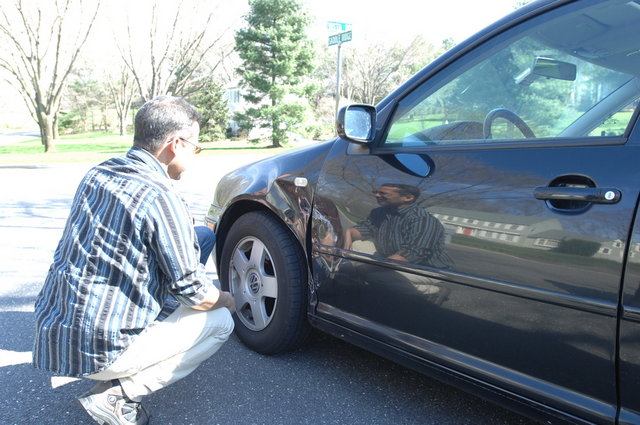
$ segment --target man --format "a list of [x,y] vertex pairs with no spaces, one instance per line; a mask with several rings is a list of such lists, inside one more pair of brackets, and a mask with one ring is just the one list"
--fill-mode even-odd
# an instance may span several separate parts
[[372,210],[366,220],[347,230],[345,237],[345,247],[350,250],[353,241],[370,239],[374,241],[377,254],[394,260],[411,262],[441,268],[447,268],[452,265],[452,261],[446,252],[444,246],[445,233],[442,224],[424,209],[415,204],[420,194],[419,188],[411,185],[392,183],[384,183],[373,193],[380,207]]
[[172,186],[171,179],[178,180],[200,148],[197,144],[200,115],[194,107],[181,98],[161,96],[144,104],[135,117],[134,145],[125,156],[111,159],[91,169],[78,187],[66,226],[44,285],[36,301],[36,335],[33,353],[33,366],[65,376],[86,377],[99,382],[78,400],[93,419],[102,424],[146,424],[149,416],[139,403],[143,397],[186,376],[211,355],[226,341],[233,329],[231,313],[236,309],[230,293],[219,291],[208,278],[200,261],[200,250],[187,206]]

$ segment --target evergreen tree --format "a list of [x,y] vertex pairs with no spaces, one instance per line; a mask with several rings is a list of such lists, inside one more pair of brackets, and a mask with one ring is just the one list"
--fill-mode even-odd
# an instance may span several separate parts
[[307,38],[306,32],[310,19],[303,13],[301,0],[249,0],[250,10],[245,17],[247,27],[238,31],[235,38],[237,51],[244,64],[237,70],[242,79],[241,85],[245,90],[244,99],[254,105],[238,118],[240,123],[250,123],[251,127],[257,124],[261,127],[270,129],[273,146],[276,147],[287,141],[287,133],[302,122],[307,105],[299,96],[302,92],[302,78],[311,72],[314,52],[311,43]]
[[200,139],[204,141],[215,141],[225,138],[225,133],[228,123],[227,103],[221,86],[211,76],[203,85],[203,86],[191,100],[194,105],[198,108],[202,115],[200,122]]

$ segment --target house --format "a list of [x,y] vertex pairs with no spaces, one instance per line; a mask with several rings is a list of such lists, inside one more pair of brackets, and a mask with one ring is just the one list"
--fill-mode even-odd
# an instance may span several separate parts
[[[563,241],[578,240],[598,244],[599,248],[593,258],[621,258],[624,253],[624,244],[621,240],[587,237],[581,234],[564,230],[558,218],[505,214],[441,207],[430,207],[429,212],[441,222],[449,235],[454,234],[465,235],[483,240],[515,246],[545,250],[557,249]],[[638,252],[640,256],[640,248]]]

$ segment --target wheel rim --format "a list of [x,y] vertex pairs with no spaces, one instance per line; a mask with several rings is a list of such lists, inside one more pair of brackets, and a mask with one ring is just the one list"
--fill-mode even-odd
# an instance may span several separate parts
[[271,255],[263,242],[254,237],[245,237],[234,248],[229,270],[230,291],[235,300],[237,316],[247,328],[256,331],[262,330],[268,326],[272,319],[276,308],[277,294],[277,278],[273,261]]

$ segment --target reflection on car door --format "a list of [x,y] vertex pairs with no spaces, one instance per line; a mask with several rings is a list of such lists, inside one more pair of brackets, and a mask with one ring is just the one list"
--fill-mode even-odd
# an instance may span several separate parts
[[[598,423],[614,423],[617,406],[616,365],[619,297],[625,252],[638,196],[640,176],[638,140],[630,132],[638,95],[635,75],[627,75],[619,62],[609,69],[578,58],[566,57],[564,49],[557,48],[558,64],[576,64],[578,78],[565,72],[557,81],[522,82],[509,76],[521,60],[542,51],[555,55],[549,34],[562,35],[561,28],[580,28],[571,21],[606,11],[609,19],[624,19],[636,9],[615,13],[612,9],[576,10],[589,3],[578,2],[552,19],[540,20],[547,26],[537,31],[529,24],[525,38],[515,29],[468,56],[463,65],[453,62],[450,80],[446,69],[400,97],[388,124],[378,129],[379,137],[370,147],[360,149],[338,140],[323,167],[314,204],[312,227],[316,315],[386,343],[390,347],[435,363],[439,369],[456,371]],[[572,117],[573,123],[559,116],[550,117],[544,106]],[[380,192],[385,192],[404,208],[392,207]],[[512,124],[493,122],[497,117],[507,118]],[[587,35],[575,33],[573,42]],[[615,125],[605,121],[615,114]],[[484,115],[492,117],[488,127]]]

